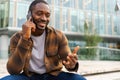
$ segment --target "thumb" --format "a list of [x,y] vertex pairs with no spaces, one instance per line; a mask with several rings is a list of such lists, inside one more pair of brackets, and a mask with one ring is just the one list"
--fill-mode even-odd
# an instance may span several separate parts
[[76,54],[78,51],[80,47],[78,46],[76,46],[73,51],[73,54]]

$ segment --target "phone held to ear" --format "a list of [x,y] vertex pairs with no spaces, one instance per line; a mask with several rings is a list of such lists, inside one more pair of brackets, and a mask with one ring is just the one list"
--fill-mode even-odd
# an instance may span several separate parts
[[27,20],[31,17],[32,17],[31,11],[29,11],[27,15]]

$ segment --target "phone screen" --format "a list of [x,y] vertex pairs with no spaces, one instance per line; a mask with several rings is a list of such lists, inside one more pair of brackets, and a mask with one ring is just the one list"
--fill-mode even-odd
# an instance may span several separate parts
[[32,18],[31,12],[30,10],[27,15],[27,21],[31,16]]

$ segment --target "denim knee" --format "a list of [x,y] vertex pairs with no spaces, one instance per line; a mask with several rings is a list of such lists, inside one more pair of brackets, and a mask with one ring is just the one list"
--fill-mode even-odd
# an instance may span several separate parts
[[2,78],[0,80],[28,80],[30,79],[26,76],[21,74],[17,75],[9,75]]
[[65,72],[61,72],[58,76],[59,79],[62,80],[86,80],[84,77],[78,74],[74,73]]

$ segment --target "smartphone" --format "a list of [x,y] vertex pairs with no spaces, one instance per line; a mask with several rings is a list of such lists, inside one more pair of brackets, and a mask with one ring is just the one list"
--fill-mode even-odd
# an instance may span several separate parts
[[27,15],[27,20],[31,17],[32,17],[31,11],[29,11]]

